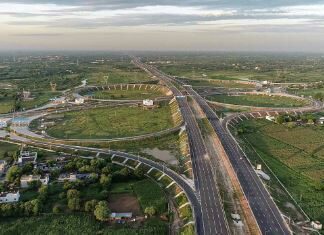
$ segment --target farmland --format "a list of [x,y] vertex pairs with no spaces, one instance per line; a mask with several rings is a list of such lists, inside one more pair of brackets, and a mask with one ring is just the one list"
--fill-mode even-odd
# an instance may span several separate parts
[[271,96],[265,95],[230,95],[232,96],[226,95],[213,95],[211,96],[207,96],[207,99],[213,101],[230,104],[241,105],[251,106],[266,107],[299,107],[307,104],[307,102],[305,101],[300,100],[288,97]]
[[[19,62],[10,61],[0,63],[0,113],[7,113],[14,109],[19,110],[29,109],[46,103],[50,99],[58,95],[63,91],[81,85],[81,81],[86,81],[90,84],[103,85],[121,83],[149,83],[154,82],[146,73],[130,63],[130,59],[119,55],[112,54],[101,57],[100,62],[96,61],[92,56],[82,56],[82,61],[76,63],[79,57],[69,56],[54,56],[49,59],[46,55],[41,61],[38,56],[30,56]],[[23,91],[31,91],[32,100],[22,101],[17,104],[15,102],[15,96]],[[51,84],[55,84],[55,93],[52,90]]]
[[168,105],[161,105],[160,107],[152,109],[144,109],[141,107],[125,107],[127,106],[108,108],[98,108],[75,112],[67,112],[63,119],[56,121],[55,125],[47,129],[47,133],[52,136],[58,138],[71,138],[76,139],[97,138],[110,138],[132,136],[150,133],[164,130],[173,126],[170,109]]
[[[265,162],[293,196],[298,203],[311,218],[324,222],[324,213],[323,209],[324,193],[323,189],[324,173],[323,163],[324,156],[323,147],[324,129],[320,126],[299,126],[291,128],[284,125],[275,124],[271,122],[263,120],[250,120],[242,123],[239,128],[245,131],[238,136],[246,150],[251,161],[255,164],[261,160]],[[273,195],[278,201],[279,206],[285,211],[289,209],[285,206],[288,202],[277,187],[272,190]],[[276,187],[274,184],[272,187]]]
[[294,55],[275,55],[256,53],[243,54],[237,53],[223,54],[225,53],[211,53],[207,54],[197,53],[179,53],[176,55],[166,53],[157,57],[153,56],[147,58],[147,61],[154,61],[154,65],[165,72],[175,76],[183,76],[192,79],[232,80],[256,80],[261,81],[266,80],[276,82],[308,82],[323,81],[324,62],[322,57],[318,56]]

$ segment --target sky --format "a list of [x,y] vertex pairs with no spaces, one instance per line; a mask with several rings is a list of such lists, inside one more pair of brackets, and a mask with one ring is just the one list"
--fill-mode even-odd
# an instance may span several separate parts
[[232,51],[273,51],[324,52],[324,1],[308,0],[168,0],[54,0],[0,0],[0,50],[183,50]]

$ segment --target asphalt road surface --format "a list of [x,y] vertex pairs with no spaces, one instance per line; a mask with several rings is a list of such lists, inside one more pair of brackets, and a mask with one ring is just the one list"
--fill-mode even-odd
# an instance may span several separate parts
[[291,234],[289,229],[279,210],[261,181],[237,144],[229,134],[227,129],[223,128],[218,117],[202,97],[195,92],[191,87],[186,87],[187,92],[196,100],[206,115],[211,124],[218,135],[224,148],[235,171],[252,210],[260,228],[263,234]]
[[166,83],[173,92],[178,102],[186,127],[189,139],[189,143],[191,154],[195,186],[197,193],[198,191],[201,207],[201,218],[196,216],[196,229],[198,234],[207,234],[212,235],[221,234],[223,235],[230,234],[222,204],[221,199],[210,161],[205,145],[195,118],[188,104],[187,100],[173,83],[168,76],[155,69],[154,67],[144,64],[137,60],[133,62],[143,69],[151,73]]

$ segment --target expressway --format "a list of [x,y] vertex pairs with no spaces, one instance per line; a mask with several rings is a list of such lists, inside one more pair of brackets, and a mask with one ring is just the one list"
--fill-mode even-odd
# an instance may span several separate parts
[[263,234],[289,234],[291,233],[278,208],[249,162],[235,141],[227,131],[227,129],[224,129],[218,117],[202,97],[195,92],[191,87],[187,87],[186,89],[191,96],[197,101],[203,110],[218,136],[236,173],[241,185],[260,228]]
[[161,73],[151,66],[141,63],[138,59],[134,58],[133,62],[139,67],[154,75],[165,83],[171,89],[177,100],[185,123],[189,139],[190,151],[192,162],[195,186],[197,192],[198,192],[201,205],[201,210],[202,218],[201,227],[199,221],[197,224],[197,217],[196,220],[196,228],[198,234],[207,234],[214,235],[219,234],[223,235],[230,234],[221,199],[210,161],[204,142],[195,118],[191,110],[186,98],[172,82],[169,77]]
[[[149,70],[146,66],[146,69],[152,72],[155,76],[160,77],[169,82],[182,87],[192,98],[196,100],[210,122],[217,135],[220,140],[225,151],[237,175],[244,193],[249,203],[260,229],[263,234],[291,234],[291,232],[274,201],[255,172],[252,166],[235,140],[230,134],[227,128],[226,129],[216,114],[202,97],[195,91],[191,87],[179,82],[172,77],[165,74],[150,65]],[[184,113],[184,117],[188,114]]]

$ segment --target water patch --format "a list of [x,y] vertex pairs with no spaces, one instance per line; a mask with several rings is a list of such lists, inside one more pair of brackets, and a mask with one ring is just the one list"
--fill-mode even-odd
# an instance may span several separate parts
[[148,154],[151,155],[157,159],[161,160],[169,164],[173,165],[177,165],[179,163],[177,159],[170,151],[166,150],[161,150],[157,148],[150,149],[146,148],[143,152]]

